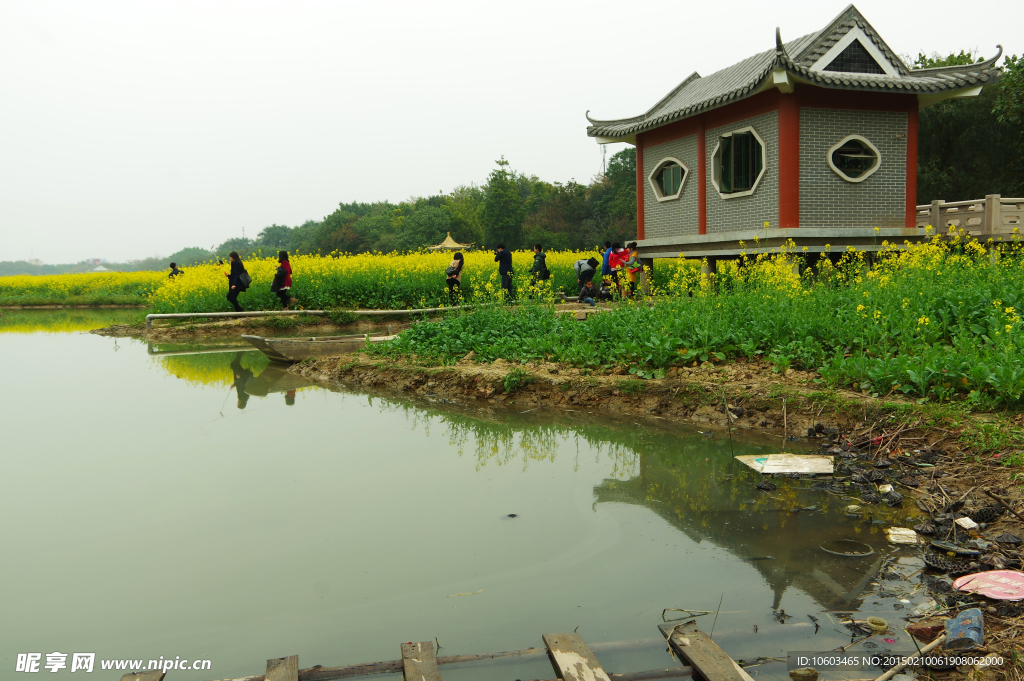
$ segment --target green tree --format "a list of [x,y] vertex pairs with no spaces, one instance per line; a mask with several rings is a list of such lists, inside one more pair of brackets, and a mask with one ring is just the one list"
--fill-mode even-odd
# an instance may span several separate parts
[[[1020,111],[1021,94],[1019,62],[1015,56],[1006,60],[1006,73],[1000,83],[985,86],[979,96],[947,100],[922,110],[919,117],[917,204],[923,204],[939,199],[950,201],[974,199],[996,193],[1006,196],[1019,196],[1024,189],[1024,164],[1021,159],[1024,148],[1024,131]],[[969,51],[944,57],[919,55],[914,65],[919,68],[972,64],[980,61]]]
[[508,249],[516,249],[522,245],[523,225],[525,214],[525,202],[520,192],[519,182],[516,173],[509,169],[509,162],[502,157],[496,162],[498,167],[491,172],[484,189],[485,199],[481,217],[485,227],[485,244],[487,248],[494,248],[500,243],[504,243]]
[[282,225],[273,224],[265,228],[257,235],[256,242],[258,245],[266,249],[283,250],[288,250],[291,244],[292,228]]

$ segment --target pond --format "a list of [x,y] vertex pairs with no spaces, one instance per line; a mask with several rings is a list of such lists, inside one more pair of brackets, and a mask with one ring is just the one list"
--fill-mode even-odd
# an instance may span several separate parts
[[[0,499],[0,522],[7,547],[0,572],[5,610],[0,629],[5,666],[23,652],[93,652],[102,659],[210,659],[209,671],[170,671],[167,680],[220,679],[263,673],[266,659],[298,653],[301,668],[398,659],[400,642],[438,640],[443,656],[541,646],[540,634],[578,631],[613,673],[677,666],[658,639],[664,608],[718,611],[697,620],[735,658],[785,655],[787,650],[825,650],[851,641],[832,611],[855,609],[888,550],[879,523],[901,519],[891,508],[871,508],[863,518],[846,516],[844,497],[808,489],[811,480],[777,479],[778,489],[767,494],[753,487],[760,479],[732,456],[782,451],[780,437],[704,433],[657,419],[613,418],[601,413],[532,411],[423,402],[317,386],[246,350],[159,345],[83,333],[120,320],[117,311],[4,312],[0,320],[0,344],[6,360],[4,485]],[[536,656],[513,664],[441,668],[445,678],[552,678],[548,660]],[[850,538],[872,546],[876,554],[863,558],[834,557],[818,548],[823,541]],[[789,451],[807,451],[807,443],[788,443]]]

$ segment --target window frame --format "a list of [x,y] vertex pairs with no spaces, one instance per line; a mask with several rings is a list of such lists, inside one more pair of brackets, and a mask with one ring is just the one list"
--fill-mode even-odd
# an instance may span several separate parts
[[[665,157],[658,161],[652,170],[648,175],[648,181],[654,196],[658,202],[670,201],[679,199],[686,185],[687,179],[690,172],[688,166],[679,159],[672,157]],[[674,194],[668,195],[663,194],[657,178],[658,174],[667,166],[671,164],[678,165],[682,170],[682,175],[678,189]]]
[[[869,139],[857,134],[852,134],[844,137],[838,142],[830,147],[826,154],[826,160],[830,168],[842,179],[847,182],[854,183],[859,183],[864,181],[878,170],[882,164],[882,155],[877,147]],[[865,145],[875,153],[876,157],[876,162],[872,167],[856,178],[846,175],[841,169],[837,167],[833,161],[833,154],[845,144],[852,140],[857,141]]]
[[[711,155],[711,182],[719,196],[724,200],[744,197],[752,195],[756,192],[767,170],[767,145],[764,139],[753,126],[745,126],[718,135],[718,139]],[[761,168],[750,189],[741,191],[722,192],[720,179],[722,167],[722,162],[720,154],[722,147],[722,139],[744,133],[750,133],[761,146]]]

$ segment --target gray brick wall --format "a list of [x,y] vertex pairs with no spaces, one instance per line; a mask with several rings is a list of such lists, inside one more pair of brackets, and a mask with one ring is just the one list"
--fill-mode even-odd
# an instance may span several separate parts
[[[698,189],[697,139],[695,134],[686,137],[643,149],[644,207],[645,239],[698,234],[698,207],[697,203]],[[659,202],[656,197],[647,179],[651,171],[666,157],[677,158],[690,169],[679,199]]]
[[[801,108],[800,116],[800,227],[902,227],[905,220],[907,120],[907,113],[805,108]],[[877,147],[881,156],[881,165],[870,177],[859,183],[846,182],[830,168],[827,159],[828,149],[851,133],[861,135]]]
[[[743,229],[761,229],[766,221],[773,227],[778,227],[778,112],[769,112],[758,116],[731,124],[706,130],[707,208],[707,230],[708,234]],[[748,126],[753,127],[766,143],[766,171],[754,194],[749,196],[726,199],[721,198],[711,181],[712,165],[711,158],[721,134]]]

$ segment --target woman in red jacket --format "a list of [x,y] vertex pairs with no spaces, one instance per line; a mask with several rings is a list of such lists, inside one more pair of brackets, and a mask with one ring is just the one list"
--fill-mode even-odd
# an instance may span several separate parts
[[274,280],[271,287],[271,292],[276,292],[286,310],[292,305],[297,304],[297,298],[291,297],[290,290],[292,283],[292,272],[287,251],[279,251],[279,267],[276,272]]

